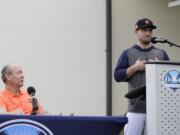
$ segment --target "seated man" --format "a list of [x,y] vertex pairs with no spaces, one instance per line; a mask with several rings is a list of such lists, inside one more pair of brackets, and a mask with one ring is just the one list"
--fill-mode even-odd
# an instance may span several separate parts
[[[28,92],[22,89],[23,84],[24,80],[24,76],[21,67],[15,64],[9,64],[5,66],[4,66],[1,72],[1,77],[4,83],[5,83],[5,87],[0,93],[0,113],[3,114],[32,114],[33,109],[32,102],[32,98],[28,93]],[[35,111],[36,114],[45,114],[41,106],[39,104],[38,106],[38,110]]]

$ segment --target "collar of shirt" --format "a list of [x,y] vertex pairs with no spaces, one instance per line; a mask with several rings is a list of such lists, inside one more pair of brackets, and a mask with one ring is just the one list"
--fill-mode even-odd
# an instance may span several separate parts
[[24,92],[20,89],[19,93],[17,94],[13,93],[6,89],[4,89],[3,92],[3,94],[7,96],[8,97],[18,97],[24,94]]
[[139,46],[141,45],[135,44],[134,47],[135,48],[141,51],[145,51],[143,52],[149,51],[154,48],[155,48],[152,44],[151,46],[147,48],[143,48]]

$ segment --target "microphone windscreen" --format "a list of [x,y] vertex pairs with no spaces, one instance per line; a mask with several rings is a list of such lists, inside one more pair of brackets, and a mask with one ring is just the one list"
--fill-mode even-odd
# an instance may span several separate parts
[[33,94],[35,94],[35,88],[31,86],[30,87],[29,86],[27,90],[30,95]]
[[157,43],[156,39],[158,38],[156,37],[152,37],[151,39],[151,43],[156,44]]

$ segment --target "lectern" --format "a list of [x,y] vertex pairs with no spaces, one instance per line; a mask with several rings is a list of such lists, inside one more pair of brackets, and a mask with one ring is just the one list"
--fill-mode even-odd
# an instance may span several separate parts
[[147,62],[146,65],[146,90],[147,110],[147,134],[150,135],[180,135],[180,62],[173,62],[158,61],[154,62]]

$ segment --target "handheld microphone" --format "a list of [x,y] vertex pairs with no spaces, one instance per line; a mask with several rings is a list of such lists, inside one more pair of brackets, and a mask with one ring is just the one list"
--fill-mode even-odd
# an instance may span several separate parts
[[32,115],[35,115],[36,114],[35,111],[38,110],[38,102],[36,97],[35,96],[35,91],[34,87],[28,87],[27,92],[28,90],[29,95],[33,96],[32,97],[32,104],[33,108],[32,111]]
[[155,44],[158,43],[167,43],[167,39],[163,38],[152,37],[151,39],[151,43]]

